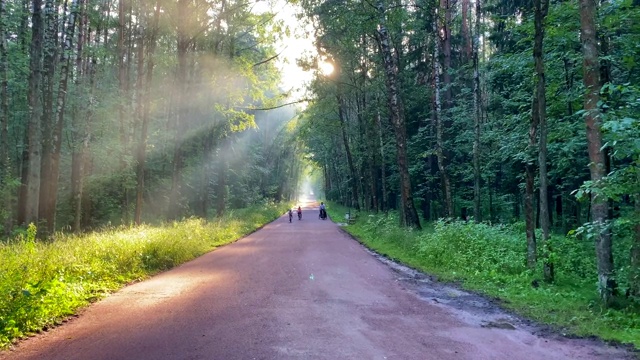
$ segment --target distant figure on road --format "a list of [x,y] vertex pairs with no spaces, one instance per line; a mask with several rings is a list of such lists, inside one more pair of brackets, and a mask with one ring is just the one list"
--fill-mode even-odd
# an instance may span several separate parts
[[299,220],[303,219],[302,218],[302,210],[300,206],[299,206],[297,210],[297,212]]
[[289,221],[291,224],[292,220],[293,214],[291,207],[288,212],[289,216]]
[[327,217],[326,212],[326,208],[323,202],[321,202],[320,207],[320,212],[319,217],[324,220]]

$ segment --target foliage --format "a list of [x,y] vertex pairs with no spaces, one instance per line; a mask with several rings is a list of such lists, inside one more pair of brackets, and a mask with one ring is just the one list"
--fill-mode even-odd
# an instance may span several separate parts
[[249,208],[230,211],[223,217],[208,221],[196,218],[191,218],[160,226],[143,226],[132,228],[106,228],[94,233],[83,235],[56,234],[53,242],[45,243],[36,241],[36,228],[32,223],[24,234],[4,243],[0,242],[0,323],[0,347],[8,345],[13,340],[56,324],[82,307],[131,282],[141,280],[160,271],[166,270],[199,256],[220,246],[236,240],[278,217],[285,211],[286,205],[265,202]]

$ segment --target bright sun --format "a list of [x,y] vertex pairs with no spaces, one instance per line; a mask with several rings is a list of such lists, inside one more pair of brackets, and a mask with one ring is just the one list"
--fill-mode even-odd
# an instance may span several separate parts
[[323,61],[319,63],[319,68],[322,74],[326,76],[332,74],[334,70],[334,66],[330,63]]

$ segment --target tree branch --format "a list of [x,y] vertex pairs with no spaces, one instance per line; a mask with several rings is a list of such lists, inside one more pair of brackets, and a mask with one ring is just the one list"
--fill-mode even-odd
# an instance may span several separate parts
[[305,102],[311,101],[314,99],[302,99],[290,102],[271,107],[261,108],[239,108],[243,110],[258,111],[265,111],[272,110],[284,107],[291,105],[300,103]]

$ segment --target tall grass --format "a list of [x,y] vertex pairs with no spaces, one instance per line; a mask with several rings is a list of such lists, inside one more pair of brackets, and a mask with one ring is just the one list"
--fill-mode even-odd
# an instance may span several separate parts
[[44,243],[35,240],[37,230],[31,225],[26,234],[5,243],[0,243],[0,348],[7,345],[15,339],[55,324],[81,307],[128,283],[143,279],[157,272],[171,268],[244,236],[276,218],[284,212],[286,206],[271,203],[247,209],[233,211],[221,218],[209,221],[198,219],[188,219],[161,226],[146,226],[110,229],[85,235],[72,235],[56,234],[52,241]]
[[[471,290],[477,291],[502,300],[504,306],[532,319],[552,325],[562,332],[584,336],[595,335],[607,340],[631,343],[640,349],[640,308],[637,304],[623,298],[616,308],[604,309],[598,300],[595,254],[592,242],[575,238],[555,235],[551,238],[552,258],[555,265],[556,281],[550,285],[541,281],[542,269],[529,270],[526,266],[526,241],[523,227],[519,224],[508,226],[456,221],[427,224],[427,229],[420,231],[400,228],[397,214],[392,212],[386,215],[360,213],[357,223],[344,228],[367,246],[380,253],[419,270],[435,275],[445,281],[454,281]],[[618,242],[615,249],[617,265],[623,275],[628,264],[627,244]],[[333,204],[328,210],[333,219],[342,216],[346,209]],[[624,279],[620,277],[620,283],[624,289]]]

